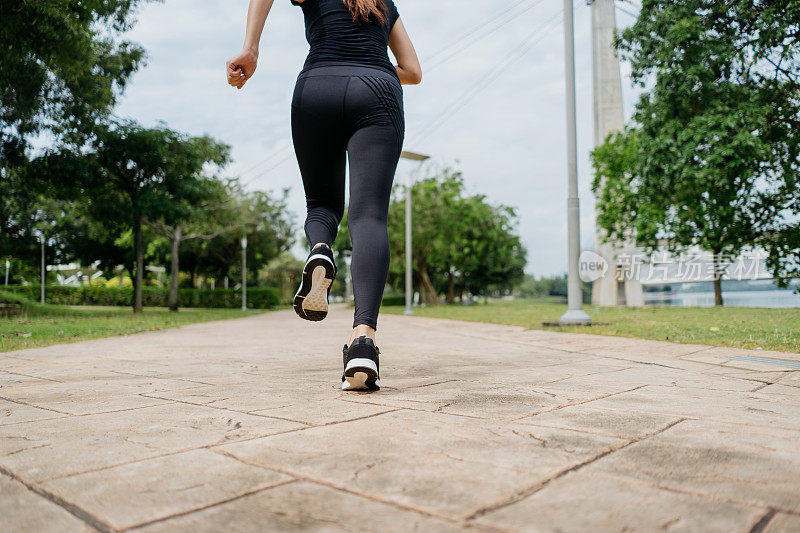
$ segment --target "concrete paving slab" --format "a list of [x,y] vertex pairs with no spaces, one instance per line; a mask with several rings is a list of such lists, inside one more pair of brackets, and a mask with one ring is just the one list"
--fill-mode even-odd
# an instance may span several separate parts
[[33,532],[54,533],[91,532],[96,530],[83,521],[75,517],[62,507],[35,493],[22,484],[0,473],[0,530],[10,532]]
[[800,431],[800,402],[787,402],[760,392],[743,392],[714,389],[683,388],[654,385],[649,386],[600,399],[592,403],[593,407],[613,409],[629,412],[642,412],[733,423],[745,423],[753,426],[786,428]]
[[787,383],[787,385],[790,380],[796,386],[800,386],[800,372],[797,371],[785,374],[785,379]]
[[550,411],[518,420],[520,424],[571,430],[626,439],[634,439],[651,433],[679,419],[673,416],[659,415],[644,413],[629,413],[593,408],[590,404],[584,405],[578,405]]
[[594,474],[579,473],[554,481],[523,500],[477,518],[476,522],[508,530],[545,532],[582,531],[602,532],[641,531],[701,532],[716,531],[748,533],[766,511],[761,509],[717,501],[620,480],[613,477]]
[[789,372],[783,373],[781,377],[772,381],[779,383],[783,385],[788,386],[800,387],[800,371]]
[[277,472],[251,466],[204,449],[200,449],[54,480],[43,484],[44,489],[85,510],[98,519],[115,529],[127,529],[141,524],[204,508],[289,481],[294,479]]
[[763,533],[795,533],[800,530],[800,516],[781,513],[777,513],[766,525],[763,530]]
[[800,515],[800,455],[798,451],[800,432],[702,421],[685,421],[653,437],[633,444],[586,467],[586,472],[599,472],[674,490],[705,495],[712,498],[767,508],[773,508]]
[[282,407],[253,411],[252,414],[257,414],[285,419],[312,426],[333,424],[373,416],[390,411],[394,408],[378,405],[346,401],[342,396],[332,399],[311,400],[298,402]]
[[[496,359],[477,369],[472,368],[468,371],[474,373],[473,380],[480,381],[488,374],[492,374],[492,381],[501,382],[517,385],[544,386],[570,378],[597,375],[622,371],[633,367],[635,363],[615,361],[594,356],[581,356],[577,358],[565,358],[561,356],[555,356],[548,359],[549,364],[528,368],[524,366],[525,359],[520,357],[520,364],[516,365],[499,364]],[[442,367],[442,375],[452,370],[460,375],[466,375],[465,371],[455,365],[451,368],[447,367]]]
[[335,305],[326,321],[309,325],[289,311],[116,338],[0,354],[0,530],[9,524],[16,531],[124,530],[135,526],[162,531],[274,531],[365,529],[388,531],[604,531],[665,529],[716,531],[794,531],[800,514],[800,467],[797,452],[800,436],[800,370],[766,365],[753,369],[725,366],[726,362],[765,354],[643,340],[531,331],[516,327],[393,316],[381,317],[379,336],[383,390],[373,394],[341,392],[341,348],[348,335],[351,313]]
[[0,392],[7,388],[33,382],[41,383],[45,380],[39,378],[21,374],[5,370],[0,370]]
[[615,371],[612,376],[607,372],[588,373],[584,375],[576,375],[560,380],[561,385],[590,390],[596,390],[612,383],[617,387],[624,387],[631,388],[644,385],[654,385],[683,388],[692,388],[704,390],[720,390],[746,392],[751,390],[754,386],[752,381],[734,377],[720,376],[712,381],[709,380],[708,373],[695,370],[689,370],[667,367],[659,365],[637,364]]
[[386,406],[491,419],[514,419],[572,404],[581,401],[587,401],[603,394],[593,391],[560,389],[555,386],[530,386],[516,385],[500,382],[450,380],[425,386],[397,388],[388,388],[379,395],[347,395],[347,401],[370,403]]
[[320,485],[301,481],[297,481],[279,487],[263,491],[189,515],[162,522],[139,530],[145,533],[169,532],[216,533],[220,531],[277,531],[281,532],[308,531],[416,531],[445,533],[461,529],[446,521],[363,497]]
[[747,370],[762,371],[768,372],[774,370],[787,371],[791,371],[796,368],[793,366],[785,366],[772,363],[764,363],[756,361],[738,360],[729,360],[724,363],[725,367],[745,369]]
[[767,350],[749,350],[736,348],[718,347],[713,347],[703,352],[707,355],[713,355],[725,358],[733,356],[739,356],[750,357],[754,356],[775,359],[781,359],[789,361],[800,362],[800,354]]
[[301,381],[273,378],[268,380],[264,379],[256,383],[233,383],[226,385],[204,385],[168,391],[164,391],[144,394],[149,397],[242,412],[249,412],[280,408],[302,401],[311,401],[329,398],[339,392],[340,386],[335,383],[322,384],[315,381]]
[[153,391],[160,386],[151,379],[128,376],[123,378],[79,380],[62,383],[50,381],[29,382],[4,388],[1,393],[8,399],[66,414],[81,415],[131,409],[165,404],[170,402],[139,395],[140,393]]
[[46,419],[63,417],[68,415],[57,412],[27,405],[23,403],[10,401],[5,399],[0,399],[0,426]]
[[781,383],[776,383],[772,384],[766,385],[758,389],[758,393],[774,398],[779,401],[796,401],[798,391],[797,390],[798,387],[794,385]]
[[360,420],[223,446],[215,448],[246,461],[342,487],[355,487],[358,491],[455,519],[466,518],[485,502],[509,496],[537,479],[545,479],[554,472],[585,460],[622,441],[616,438],[514,424],[501,425],[495,422],[429,412],[402,410]]
[[159,406],[94,415],[61,418],[28,423],[0,426],[0,464],[27,480],[41,481],[148,458],[187,449],[260,436],[303,427],[299,424],[276,419],[181,404],[168,404]]

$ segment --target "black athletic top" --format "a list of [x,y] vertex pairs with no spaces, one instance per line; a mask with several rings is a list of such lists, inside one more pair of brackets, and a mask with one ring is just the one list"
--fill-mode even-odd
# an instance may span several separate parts
[[291,0],[292,4],[301,6],[304,14],[307,41],[311,47],[304,65],[303,70],[319,66],[348,65],[378,68],[388,71],[396,77],[396,70],[389,59],[387,49],[390,32],[399,15],[393,0],[382,0],[386,8],[386,21],[383,25],[373,16],[368,22],[359,24],[354,23],[349,11],[342,0],[306,0],[301,3],[296,0]]

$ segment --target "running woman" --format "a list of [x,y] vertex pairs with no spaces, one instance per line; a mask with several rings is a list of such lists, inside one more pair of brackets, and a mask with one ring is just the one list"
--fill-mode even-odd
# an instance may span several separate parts
[[[380,388],[379,350],[375,342],[378,315],[388,272],[390,254],[387,229],[388,208],[395,171],[402,149],[405,130],[402,84],[418,84],[421,80],[421,66],[393,0],[291,0],[292,4],[301,7],[305,21],[305,34],[311,49],[296,82],[291,107],[292,136],[306,196],[307,210],[305,232],[311,248],[294,302],[295,311],[304,320],[319,321],[327,316],[329,291],[336,274],[332,245],[336,237],[345,206],[345,162],[349,160],[350,188],[348,223],[352,244],[351,269],[355,302],[353,330],[343,350],[342,390],[376,390]],[[231,86],[240,90],[256,71],[261,33],[274,0],[250,0],[243,50],[227,62],[227,79]],[[386,47],[391,49],[398,64],[393,66]]]

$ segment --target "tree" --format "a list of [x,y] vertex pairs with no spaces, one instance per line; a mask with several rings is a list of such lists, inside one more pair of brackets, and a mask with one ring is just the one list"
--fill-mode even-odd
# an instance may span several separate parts
[[[84,147],[98,123],[105,120],[130,77],[144,62],[144,50],[120,37],[133,26],[135,7],[148,0],[97,0],[81,1],[29,0],[0,2],[0,89],[0,222],[1,226],[0,251],[34,263],[33,253],[38,256],[37,236],[28,223],[36,210],[41,217],[46,210],[54,208],[54,199],[66,199],[62,185],[76,183],[84,163],[78,149]],[[63,260],[74,252],[71,246],[81,241],[69,238],[71,229],[80,229],[80,206],[61,202],[57,238],[50,248]],[[30,138],[48,139],[54,149],[30,161]],[[60,185],[50,174],[69,176]],[[78,166],[78,172],[62,173],[69,165]],[[74,154],[56,148],[65,145],[72,146]],[[81,229],[89,231],[91,225],[83,225]],[[92,230],[102,229],[92,225]]]
[[294,243],[294,220],[287,207],[288,188],[282,191],[281,196],[277,197],[263,191],[245,191],[236,185],[232,192],[234,201],[231,219],[235,217],[236,223],[221,233],[192,247],[190,260],[197,271],[216,278],[220,280],[230,275],[231,271],[241,265],[241,248],[240,239],[246,234],[248,239],[248,279],[256,283],[258,270],[288,250]]
[[[525,251],[514,231],[516,215],[510,207],[489,205],[483,195],[466,196],[462,173],[446,168],[440,176],[418,181],[412,187],[413,248],[412,253],[414,283],[426,305],[439,304],[439,295],[444,293],[449,304],[454,302],[456,295],[464,292],[485,295],[492,291],[510,290],[516,282],[522,278],[525,264]],[[398,290],[403,290],[405,281],[405,192],[402,187],[397,187],[389,209],[389,235],[391,254],[388,283]],[[339,252],[351,249],[345,217],[334,247]]]
[[[434,283],[437,274],[454,266],[455,259],[453,252],[465,244],[459,237],[457,221],[460,217],[454,217],[456,205],[463,190],[463,181],[459,172],[445,170],[441,178],[430,178],[417,181],[412,187],[412,259],[414,267],[414,278],[422,298],[427,305],[439,304],[438,290]],[[389,236],[392,249],[397,251],[393,254],[390,269],[390,278],[395,286],[404,277],[405,261],[405,193],[400,187],[390,207],[389,216]]]
[[0,218],[2,225],[0,236],[0,255],[14,256],[39,268],[40,242],[44,236],[48,245],[48,260],[65,261],[71,258],[71,233],[79,212],[73,204],[62,199],[61,188],[57,186],[58,180],[79,175],[85,168],[79,158],[58,154],[48,154],[34,160],[26,165],[5,169],[5,179],[0,180]]
[[24,163],[28,137],[47,132],[56,137],[56,142],[63,140],[78,142],[92,131],[96,122],[105,118],[130,77],[143,64],[144,50],[137,45],[120,39],[121,34],[131,28],[135,8],[145,0],[39,0],[11,1],[0,2],[0,78],[0,166],[8,168]]
[[37,207],[44,196],[39,189],[29,186],[20,168],[8,169],[0,183],[0,217],[2,224],[2,231],[0,231],[0,256],[12,256],[24,261],[35,263],[38,256],[38,238],[36,230],[42,214]]
[[270,287],[274,287],[281,291],[281,301],[290,301],[297,289],[304,267],[304,262],[294,257],[288,250],[269,262],[264,268],[265,284]]
[[180,248],[183,242],[199,239],[209,240],[226,231],[241,227],[246,223],[240,213],[239,207],[231,196],[230,185],[204,174],[206,166],[210,161],[220,166],[228,161],[228,147],[214,142],[206,138],[186,140],[187,154],[180,160],[184,168],[178,194],[172,196],[169,208],[156,213],[157,218],[145,217],[144,222],[151,228],[170,242],[170,278],[169,307],[171,311],[177,311],[180,267]]
[[797,173],[800,150],[800,111],[797,25],[800,21],[800,1],[770,2],[759,0],[720,2],[709,0],[643,0],[639,21],[623,32],[617,44],[632,64],[632,79],[644,86],[644,80],[654,77],[653,89],[643,94],[636,107],[633,127],[610,138],[593,153],[596,174],[593,186],[598,196],[598,224],[606,230],[608,239],[632,239],[651,250],[665,242],[671,251],[696,246],[713,253],[716,305],[723,305],[721,282],[727,257],[738,254],[747,247],[767,243],[767,238],[797,215]]
[[98,203],[89,198],[70,200],[72,214],[69,223],[60,229],[60,233],[65,242],[65,256],[84,265],[96,264],[97,268],[111,273],[122,264],[132,280],[135,275],[135,254],[132,248],[133,239],[130,228],[124,219],[110,215],[99,217],[93,206]]
[[116,218],[125,220],[133,232],[135,269],[133,311],[142,312],[142,289],[144,269],[144,247],[141,229],[145,220],[175,221],[186,217],[191,204],[201,197],[205,186],[202,168],[205,163],[222,164],[226,161],[228,148],[207,138],[188,138],[166,128],[144,128],[129,121],[98,130],[94,155],[97,171],[93,187],[96,213],[102,213],[101,220],[113,214]]
[[457,280],[455,272],[460,270],[463,280],[463,289],[473,294],[480,294],[487,296],[490,291],[509,292],[523,278],[526,261],[526,251],[515,231],[516,213],[512,208],[505,206],[494,206],[485,202],[485,196],[479,195],[463,199],[458,209],[465,216],[458,222],[462,240],[465,244],[458,250],[453,250],[456,259],[454,267],[447,270],[448,290],[448,302],[452,304]]
[[[778,286],[784,288],[789,287],[793,280],[800,280],[800,224],[796,223],[794,225],[788,224],[769,237],[767,264],[774,274]],[[796,288],[800,293],[800,284]]]

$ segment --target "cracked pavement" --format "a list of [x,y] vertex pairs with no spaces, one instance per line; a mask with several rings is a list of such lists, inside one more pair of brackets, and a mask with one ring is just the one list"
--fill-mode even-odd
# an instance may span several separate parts
[[375,393],[340,392],[341,352],[352,316],[346,308],[336,306],[324,323],[305,323],[288,311],[142,334],[0,354],[0,531],[346,531],[681,531],[772,532],[800,530],[800,355],[542,331],[526,331],[517,327],[389,315],[381,316],[379,336],[383,390]]

